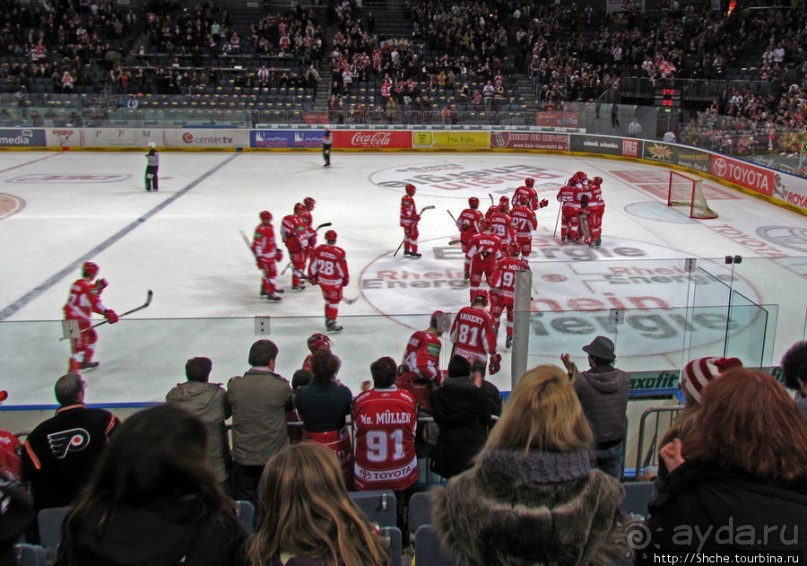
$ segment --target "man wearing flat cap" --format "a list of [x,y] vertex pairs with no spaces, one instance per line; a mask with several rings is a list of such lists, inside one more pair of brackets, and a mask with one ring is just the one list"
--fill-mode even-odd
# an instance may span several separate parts
[[627,429],[626,413],[630,386],[629,373],[614,367],[615,357],[614,343],[608,337],[598,336],[589,344],[581,348],[588,354],[589,370],[580,372],[567,353],[561,355],[561,359],[567,371],[595,437],[595,454],[598,467],[604,472],[621,480],[623,468],[625,440]]

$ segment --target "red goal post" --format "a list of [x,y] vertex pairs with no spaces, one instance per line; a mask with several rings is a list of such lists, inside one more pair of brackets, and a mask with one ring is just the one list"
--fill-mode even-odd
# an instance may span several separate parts
[[676,206],[687,207],[689,210],[689,217],[697,219],[713,219],[718,217],[718,214],[710,208],[702,189],[702,179],[693,178],[670,170],[667,199],[667,206]]

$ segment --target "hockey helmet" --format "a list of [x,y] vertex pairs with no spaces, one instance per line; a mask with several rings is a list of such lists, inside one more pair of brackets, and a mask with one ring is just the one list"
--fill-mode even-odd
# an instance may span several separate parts
[[431,316],[430,322],[430,326],[434,328],[438,331],[438,336],[450,329],[451,323],[450,315],[440,310],[435,310]]
[[490,223],[487,219],[483,218],[478,221],[479,228],[481,232],[490,228]]
[[586,179],[587,177],[586,173],[582,171],[578,171],[576,174],[577,177],[581,179]]
[[405,188],[406,194],[409,196],[414,196],[416,192],[416,187],[412,184],[407,184]]
[[479,203],[479,199],[476,197],[470,197],[468,200],[469,205],[473,210],[478,209]]
[[82,266],[82,277],[88,277],[91,279],[95,279],[98,274],[100,270],[99,266],[95,263],[87,261]]
[[504,195],[500,197],[499,204],[499,208],[504,211],[509,210],[510,202],[509,198],[505,195]]
[[265,210],[260,213],[260,217],[261,221],[266,222],[270,222],[273,218],[272,214],[268,211]]
[[521,246],[516,242],[510,242],[508,246],[508,252],[510,256],[516,256],[520,255],[521,251]]
[[593,178],[592,183],[597,185],[601,185],[603,181],[604,180],[600,177],[598,176]]
[[308,210],[303,204],[298,202],[294,206],[294,214],[298,215],[307,211]]
[[337,233],[333,230],[328,230],[325,234],[325,238],[326,242],[331,243],[335,243],[337,240]]
[[310,197],[306,197],[303,202],[304,206],[310,211],[314,209],[316,202],[314,198]]
[[525,179],[525,184],[526,186],[531,188],[533,187],[535,182],[534,178],[530,177],[529,177]]
[[308,339],[307,343],[309,350],[313,353],[319,350],[330,350],[331,341],[327,335],[320,333],[316,333],[311,335]]
[[148,148],[151,149],[152,149],[156,148],[156,144],[153,142],[149,142],[148,144]]
[[477,304],[475,303],[481,302],[487,305],[489,301],[489,295],[487,290],[483,289],[478,289],[474,292],[472,304]]

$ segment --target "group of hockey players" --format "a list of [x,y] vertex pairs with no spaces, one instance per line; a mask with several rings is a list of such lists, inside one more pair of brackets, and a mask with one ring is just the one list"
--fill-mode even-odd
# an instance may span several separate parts
[[[295,204],[293,213],[282,218],[280,229],[281,239],[289,254],[289,262],[281,274],[290,267],[292,271],[292,291],[304,291],[307,283],[320,286],[325,301],[325,312],[326,328],[331,331],[339,331],[343,329],[337,322],[339,304],[343,298],[343,288],[349,284],[349,274],[345,251],[336,245],[337,234],[333,229],[324,233],[325,244],[317,245],[317,229],[313,224],[312,214],[316,203],[313,197],[306,197],[302,203]],[[274,302],[282,300],[279,294],[285,290],[277,284],[278,265],[283,259],[283,253],[276,241],[272,213],[263,210],[260,214],[261,223],[255,230],[252,243],[252,249],[262,276],[260,295]],[[327,223],[319,226],[331,225]]]
[[[501,357],[496,351],[496,340],[502,315],[506,313],[506,348],[510,349],[513,339],[513,315],[516,273],[530,268],[527,259],[532,251],[533,232],[537,227],[536,211],[548,206],[548,200],[538,198],[534,179],[529,177],[515,191],[511,199],[502,195],[497,204],[491,195],[491,205],[485,213],[481,212],[479,197],[469,197],[467,207],[455,220],[464,257],[464,276],[469,283],[471,305],[458,311],[451,329],[454,352],[472,361],[476,358],[486,364],[490,355],[490,372],[497,372]],[[335,333],[342,330],[337,320],[344,287],[350,283],[345,251],[336,245],[338,233],[328,229],[324,235],[325,243],[317,245],[318,229],[331,225],[327,223],[314,227],[312,214],[317,201],[307,196],[301,203],[295,204],[293,213],[283,216],[280,227],[280,238],[288,253],[288,264],[280,271],[278,266],[285,258],[277,240],[271,211],[262,211],[251,242],[251,248],[262,275],[260,295],[274,302],[281,301],[284,290],[277,282],[278,276],[291,269],[292,291],[304,291],[307,283],[319,286],[325,301],[325,328]],[[560,204],[561,242],[600,246],[604,204],[600,177],[589,178],[580,170],[556,194]],[[117,314],[103,305],[99,297],[106,284],[104,279],[96,279],[99,270],[96,264],[87,261],[82,268],[82,277],[73,284],[68,301],[64,308],[66,320],[78,320],[78,337],[72,339],[71,372],[98,366],[92,359],[97,335],[89,323],[93,312],[103,314],[109,323],[117,322]],[[446,316],[436,312],[432,318],[433,325],[410,340],[412,351],[405,355],[404,364],[411,367],[409,381],[429,382],[434,376],[432,370],[414,369],[424,364],[422,351],[434,351],[433,342],[450,326],[444,322],[436,324]],[[403,242],[404,256],[419,258],[418,243],[420,214],[417,210],[414,199],[417,187],[408,183],[401,201],[400,224],[404,232]],[[433,356],[427,356],[429,364],[436,363]],[[480,287],[484,278],[488,289]]]

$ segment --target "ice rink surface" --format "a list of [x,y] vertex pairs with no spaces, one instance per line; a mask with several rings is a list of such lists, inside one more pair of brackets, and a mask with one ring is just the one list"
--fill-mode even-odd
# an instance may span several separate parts
[[[662,167],[627,161],[534,154],[494,153],[334,153],[332,168],[323,168],[320,153],[161,153],[159,193],[144,191],[144,152],[1,152],[0,163],[0,388],[10,391],[6,405],[53,405],[52,384],[67,369],[68,342],[60,340],[62,307],[83,261],[95,261],[110,284],[103,294],[104,304],[120,313],[142,304],[149,289],[155,293],[151,306],[113,326],[100,326],[96,358],[101,367],[86,373],[89,403],[125,404],[159,401],[183,377],[184,360],[201,355],[214,359],[212,381],[223,382],[247,369],[247,351],[258,336],[254,316],[270,317],[264,333],[281,347],[276,369],[289,378],[305,357],[305,340],[312,332],[324,332],[323,301],[318,287],[292,293],[289,270],[280,279],[286,290],[281,303],[271,304],[257,296],[261,277],[239,231],[251,236],[262,210],[272,211],[276,233],[282,220],[304,196],[315,197],[314,225],[331,221],[348,258],[352,281],[344,294],[357,302],[341,305],[339,321],[346,330],[333,336],[334,350],[344,361],[338,377],[356,393],[369,374],[368,363],[385,354],[399,361],[411,331],[427,327],[429,313],[438,308],[453,313],[468,301],[459,247],[447,244],[459,235],[446,211],[459,215],[471,195],[481,198],[483,210],[531,176],[550,207],[540,210],[531,263],[535,305],[548,316],[533,329],[542,346],[531,350],[531,362],[556,363],[559,352],[569,351],[583,363],[580,347],[598,334],[613,335],[603,316],[582,324],[569,311],[635,307],[663,309],[662,315],[631,318],[625,323],[645,332],[646,341],[616,341],[620,365],[626,369],[679,368],[681,349],[695,332],[721,334],[678,313],[698,292],[697,305],[724,304],[728,287],[759,304],[780,305],[766,335],[777,344],[770,355],[775,364],[789,344],[803,337],[807,295],[807,218],[704,179],[705,194],[720,218],[698,222],[665,205],[668,171]],[[559,209],[554,197],[562,182],[577,170],[602,177],[606,204],[602,247],[562,246],[553,234]],[[420,221],[421,260],[392,256],[403,236],[397,220],[404,185],[410,181],[418,187],[416,206],[435,205]],[[716,281],[691,290],[683,264],[693,257]],[[510,389],[509,371],[491,378],[501,389]],[[742,255],[743,264],[725,266],[725,255]],[[444,341],[444,360],[451,347]]]

